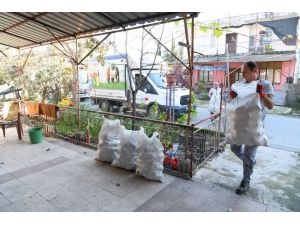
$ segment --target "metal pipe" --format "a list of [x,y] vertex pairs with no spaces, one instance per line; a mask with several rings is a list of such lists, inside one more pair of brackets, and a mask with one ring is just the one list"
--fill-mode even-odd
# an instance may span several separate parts
[[75,41],[76,40],[76,66],[77,78],[76,82],[77,80],[77,89],[75,98],[77,98],[77,102],[78,114],[77,113],[78,119],[78,130],[80,127],[80,115],[79,117],[80,111],[80,93],[79,78],[79,74],[78,53],[78,41],[76,37]]
[[79,64],[80,64],[95,50],[102,42],[103,44],[103,41],[107,39],[110,35],[111,34],[107,34],[93,49],[91,49],[89,53],[84,57],[80,60]]
[[6,58],[7,56],[1,49],[0,51]]
[[230,86],[230,77],[229,62],[229,53],[228,49],[229,51],[228,46],[228,42],[226,45],[226,57],[227,71],[227,87],[229,90]]
[[[65,51],[69,53],[69,54],[68,58],[69,57],[72,59],[73,58],[70,52],[68,52],[64,46],[56,36],[51,32],[49,28],[45,26],[45,27],[48,31],[56,40],[63,48]],[[73,60],[76,64],[78,61],[78,59],[76,63],[74,60]],[[76,40],[77,42],[77,39]]]
[[[192,87],[193,69],[193,60],[194,42],[194,18],[192,18],[191,36],[191,52],[188,47],[187,49],[189,58],[189,69],[190,75],[189,95],[188,112],[187,124],[189,125],[190,123],[191,104],[192,98]],[[187,45],[189,45],[188,32],[187,27],[186,16],[184,15],[185,20],[184,21],[185,28],[186,38]]]
[[30,51],[27,56],[21,68],[21,69],[25,69],[24,68],[27,63],[30,56],[32,52],[32,48],[31,47]]
[[192,123],[191,130],[191,138],[190,153],[190,178],[192,178],[193,174],[193,151],[194,143],[193,145],[194,141],[193,139],[194,135],[193,137],[194,133],[194,126]]
[[55,26],[48,25],[35,19],[35,17],[30,17],[23,15],[22,14],[17,12],[13,12],[13,14],[18,15],[16,16],[21,17],[34,22],[35,23],[39,24],[40,25],[44,25],[42,26],[48,27],[59,32],[72,36],[76,38],[76,36],[72,34],[67,32],[54,27]]
[[0,32],[4,33],[8,35],[10,35],[14,37],[19,38],[23,40],[25,40],[33,43],[41,45],[40,44],[42,43],[38,42],[37,42],[33,40],[20,36],[6,31],[0,30]]
[[191,125],[195,125],[194,126],[201,124],[199,123],[203,123],[203,122],[208,120],[219,115],[220,113],[221,115],[221,111],[219,112],[217,112],[207,117],[196,122]]
[[[22,25],[28,21],[28,19],[25,19],[25,20],[11,26],[8,27],[3,31],[7,31],[13,28],[15,28]],[[32,19],[35,19],[43,16],[47,14],[48,14],[48,12],[44,12],[42,13],[41,13],[32,17]]]
[[18,49],[20,49],[20,47],[16,47],[2,43],[0,41],[0,45],[1,45],[13,48]]
[[164,124],[167,125],[171,125],[183,128],[189,128],[192,126],[190,125],[179,124],[168,122],[169,121],[164,121],[151,119],[134,116],[128,115],[126,115],[115,113],[101,111],[101,112],[84,109],[80,109],[73,107],[66,107],[60,106],[60,108],[70,109],[74,110],[78,110],[88,112],[101,114],[109,116],[117,116],[125,118],[134,119],[132,118],[139,119],[145,121],[156,123]]
[[177,60],[184,66],[188,69],[189,69],[189,66],[188,68],[184,62],[183,62],[175,55],[160,41],[150,32],[146,29],[144,28],[145,31],[162,46]]
[[[103,32],[99,34],[100,33],[95,34],[91,34],[91,32],[98,32],[102,30],[103,29],[98,29],[82,32],[77,33],[77,37],[78,39],[92,37],[108,34],[116,33],[126,31],[133,30],[141,28],[163,24],[182,20],[182,18],[176,18],[178,19],[173,19],[161,21],[160,22],[152,23],[146,25],[142,25],[129,28],[124,29],[126,30],[120,29],[112,31]],[[70,36],[65,36],[58,39],[62,41],[73,40],[74,38],[74,36],[68,37]],[[52,43],[54,41],[44,41],[46,42],[41,42],[41,45],[44,45]],[[36,47],[33,45],[25,45],[27,46],[23,46],[23,48],[30,47]],[[188,18],[194,17],[194,15],[190,16]],[[111,27],[107,27],[108,30]],[[83,36],[80,36],[81,35]]]
[[72,56],[68,55],[63,51],[53,44],[52,43],[50,44],[61,52],[66,56],[69,58],[71,58],[71,59],[75,64],[76,62],[76,61]]
[[191,58],[190,55],[190,50],[188,46],[189,46],[188,30],[187,25],[187,18],[185,12],[183,16],[184,20],[185,36],[186,39],[187,51],[189,66],[189,67],[186,68],[189,69],[190,69],[190,58]]

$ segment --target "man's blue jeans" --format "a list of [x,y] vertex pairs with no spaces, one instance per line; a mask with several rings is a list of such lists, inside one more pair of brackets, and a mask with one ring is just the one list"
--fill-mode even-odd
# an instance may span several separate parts
[[232,144],[229,146],[231,147],[231,151],[239,158],[243,161],[243,178],[242,182],[245,183],[249,183],[250,181],[250,177],[253,172],[253,169],[256,162],[255,158],[256,156],[257,146],[240,146]]

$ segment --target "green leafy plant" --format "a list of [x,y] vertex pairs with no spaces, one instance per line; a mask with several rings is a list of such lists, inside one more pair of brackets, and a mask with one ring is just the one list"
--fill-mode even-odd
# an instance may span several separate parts
[[199,29],[201,31],[205,33],[210,29],[212,30],[213,35],[217,38],[221,37],[222,36],[224,32],[222,27],[221,27],[219,23],[214,21],[215,22],[212,22],[208,25],[204,25],[200,24]]
[[146,109],[146,104],[144,103],[140,103],[138,106],[139,109]]
[[265,50],[267,53],[271,53],[273,50],[272,45],[271,44],[267,44],[266,46],[265,44]]
[[159,120],[163,121],[167,121],[167,114],[164,112],[160,114]]
[[186,124],[187,120],[187,115],[183,113],[182,112],[178,118],[177,117],[176,123],[181,124]]
[[207,92],[205,85],[205,81],[199,81],[198,85],[200,93]]
[[148,110],[148,117],[152,119],[158,119],[159,117],[160,112],[159,111],[159,106],[157,102],[154,102],[150,107]]

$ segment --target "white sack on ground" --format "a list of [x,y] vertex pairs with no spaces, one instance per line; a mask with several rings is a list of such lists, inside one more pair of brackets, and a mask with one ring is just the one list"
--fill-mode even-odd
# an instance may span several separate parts
[[118,134],[119,134],[120,142],[120,147],[115,153],[115,157],[112,163],[112,166],[114,166],[122,168],[129,170],[135,170],[136,168],[137,152],[137,147],[138,145],[142,140],[145,134],[143,129],[141,126],[141,129],[137,131],[133,131],[129,130],[122,126],[120,126]]
[[104,119],[101,130],[100,131],[99,136],[98,151],[97,149],[95,159],[111,163],[114,159],[115,155],[115,151],[117,151],[120,147],[120,140],[118,132],[119,132],[120,126],[120,121],[118,120],[112,120]]
[[148,138],[146,134],[142,137],[142,141],[139,143],[138,148],[137,168],[136,172],[141,175],[148,179],[162,182],[163,178],[163,161],[164,157],[163,150],[163,146],[158,138],[158,132],[154,132],[151,138]]
[[259,95],[256,92],[257,81],[254,81],[250,83],[236,83],[232,85],[232,90],[238,94],[236,98],[232,99],[226,106],[228,122],[228,131],[226,137],[226,143],[240,145],[244,144],[248,146],[266,146],[268,140],[263,127],[262,115],[261,108],[262,108]]

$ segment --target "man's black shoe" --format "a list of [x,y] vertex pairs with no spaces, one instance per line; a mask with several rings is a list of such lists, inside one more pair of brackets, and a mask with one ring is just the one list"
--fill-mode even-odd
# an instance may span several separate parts
[[236,189],[236,194],[240,194],[238,195],[244,194],[249,191],[250,187],[250,185],[247,181],[247,183],[241,182],[240,186]]

